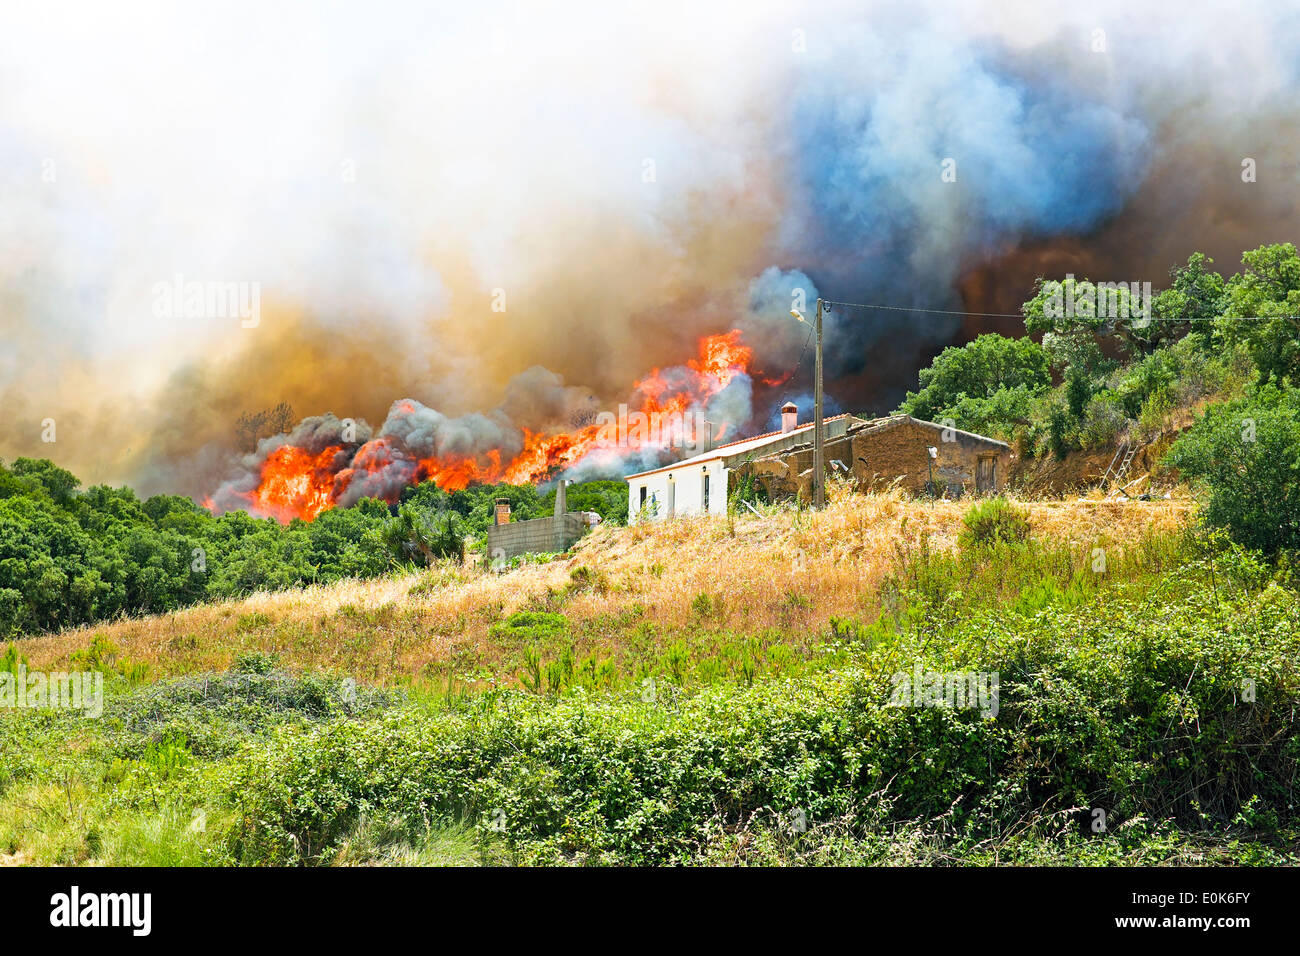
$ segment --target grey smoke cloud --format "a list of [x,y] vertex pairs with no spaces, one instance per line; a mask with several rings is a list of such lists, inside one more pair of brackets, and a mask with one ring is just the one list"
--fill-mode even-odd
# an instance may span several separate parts
[[[391,430],[393,469],[407,468],[398,448],[517,449],[521,428],[563,427],[625,399],[638,376],[691,358],[699,336],[741,327],[760,374],[715,397],[708,414],[761,429],[773,404],[808,387],[809,358],[793,382],[765,385],[793,368],[807,334],[788,314],[793,284],[832,298],[937,308],[1013,309],[1040,270],[1159,283],[1168,267],[1201,247],[1230,269],[1242,248],[1294,238],[1300,175],[1295,157],[1300,20],[1285,2],[1254,3],[1249,11],[1108,0],[1065,12],[1037,3],[815,3],[799,9],[764,0],[740,8],[668,2],[643,10],[573,2],[536,10],[503,2],[453,10],[400,2],[377,12],[236,0],[210,11],[128,0],[109,8],[86,2],[0,8],[0,402],[0,455],[43,454],[93,479],[197,496],[240,479],[233,424],[240,414],[287,401],[309,421],[364,419]],[[961,331],[961,319],[834,310],[827,318],[830,394],[845,407],[888,407],[913,381],[915,366]],[[262,326],[154,317],[150,289],[176,275],[260,283]],[[399,395],[424,408],[409,423],[389,415]],[[1247,190],[1238,175],[1243,155],[1259,161],[1260,180]],[[38,440],[45,416],[60,421],[57,447]],[[956,182],[939,178],[944,158],[956,160]],[[496,289],[509,301],[504,313],[490,307]]]

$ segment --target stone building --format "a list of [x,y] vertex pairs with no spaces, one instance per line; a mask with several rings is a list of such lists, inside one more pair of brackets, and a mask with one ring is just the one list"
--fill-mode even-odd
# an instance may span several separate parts
[[[728,474],[737,466],[763,456],[771,456],[812,440],[812,423],[799,424],[797,407],[789,402],[782,409],[782,430],[723,444],[673,464],[626,476],[629,494],[629,523],[708,514],[723,515],[727,513],[728,489],[735,487]],[[823,426],[827,441],[843,437],[850,426],[860,420],[845,414],[824,419]]]
[[[1013,451],[1005,442],[901,414],[867,420],[852,418],[841,435],[825,437],[826,471],[850,477],[860,491],[897,487],[914,494],[930,493],[957,497],[968,494],[996,494],[1004,488],[1010,469]],[[792,496],[811,501],[813,447],[810,439],[774,454],[760,454],[732,466],[730,487],[734,489],[750,476],[773,499]]]

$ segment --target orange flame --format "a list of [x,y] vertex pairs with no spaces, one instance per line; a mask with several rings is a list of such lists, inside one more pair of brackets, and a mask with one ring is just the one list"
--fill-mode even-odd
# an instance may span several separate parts
[[716,385],[708,394],[714,394],[727,386],[734,379],[735,375],[746,371],[753,357],[753,349],[740,344],[741,331],[736,329],[726,333],[707,337],[701,340],[702,358],[689,360],[688,366],[713,380]]
[[[333,508],[357,476],[374,474],[404,457],[389,438],[376,438],[359,447],[348,462],[342,446],[333,446],[316,455],[289,444],[276,449],[263,462],[258,487],[244,496],[251,511],[275,517],[285,523],[296,517],[311,521],[326,509]],[[576,463],[605,444],[604,428],[594,422],[563,433],[545,434],[523,428],[523,449],[504,465],[498,449],[479,457],[425,458],[413,463],[413,481],[433,480],[443,490],[456,491],[476,482],[533,483]],[[747,373],[754,352],[740,342],[740,329],[701,338],[698,358],[688,360],[684,379],[680,368],[670,377],[657,368],[634,384],[634,392],[642,397],[641,411],[648,416],[683,415],[694,406],[700,406],[731,383],[738,374]],[[622,436],[631,451],[643,442],[634,435]],[[712,438],[721,438],[722,428]]]
[[333,492],[335,484],[334,461],[343,446],[331,446],[314,456],[302,448],[286,445],[273,450],[263,463],[260,484],[248,497],[252,509],[286,523],[296,517],[311,521],[323,511],[334,506]]

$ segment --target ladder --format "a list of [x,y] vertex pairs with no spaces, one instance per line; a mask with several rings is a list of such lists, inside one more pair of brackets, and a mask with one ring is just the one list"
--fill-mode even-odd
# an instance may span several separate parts
[[1116,452],[1099,485],[1103,491],[1112,483],[1120,483],[1127,473],[1137,450],[1137,444],[1126,440],[1118,445]]

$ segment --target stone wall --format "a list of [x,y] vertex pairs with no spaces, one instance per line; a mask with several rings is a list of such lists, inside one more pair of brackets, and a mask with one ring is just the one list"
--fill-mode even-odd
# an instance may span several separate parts
[[[996,493],[1005,486],[1012,462],[1011,450],[1005,444],[969,433],[951,429],[945,442],[943,426],[903,416],[896,416],[859,425],[842,438],[824,441],[825,461],[828,474],[850,474],[859,491],[880,490],[897,486],[912,494],[926,494],[928,481],[933,480],[936,493],[954,496],[976,493],[980,458],[992,459],[992,484],[981,493]],[[733,488],[751,474],[772,500],[789,496],[811,501],[813,451],[811,443],[804,443],[780,454],[750,462],[733,471]],[[932,446],[939,452],[932,464],[928,450]]]
[[[1003,444],[968,433],[954,430],[948,433],[949,441],[944,441],[944,429],[910,418],[881,427],[864,429],[853,437],[853,472],[858,485],[865,489],[891,486],[897,481],[900,488],[915,494],[926,493],[928,481],[933,481],[936,493],[957,496],[977,493],[977,472],[981,457],[992,457],[992,485],[982,493],[996,493],[1004,487],[1009,474],[1012,456],[1010,449]],[[937,459],[930,460],[929,447],[937,448]]]

